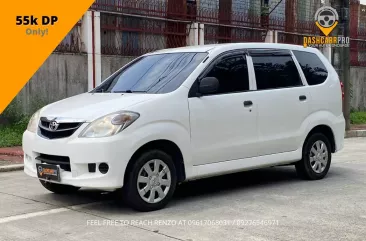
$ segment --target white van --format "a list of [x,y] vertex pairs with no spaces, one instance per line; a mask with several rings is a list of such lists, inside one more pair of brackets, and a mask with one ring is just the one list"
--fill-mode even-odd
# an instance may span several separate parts
[[120,69],[92,91],[50,104],[34,114],[23,136],[25,173],[40,180],[44,187],[55,193],[69,193],[84,187],[108,190],[121,190],[120,194],[133,208],[143,211],[157,210],[164,207],[171,198],[178,183],[206,177],[285,164],[294,164],[299,175],[307,179],[322,179],[330,168],[332,154],[343,148],[345,122],[342,111],[342,91],[339,78],[333,67],[317,49],[285,44],[239,43],[188,47],[163,50],[143,55]]

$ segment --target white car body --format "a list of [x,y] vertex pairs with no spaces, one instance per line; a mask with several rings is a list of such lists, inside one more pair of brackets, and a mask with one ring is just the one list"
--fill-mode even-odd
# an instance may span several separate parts
[[[70,158],[71,171],[61,170],[60,183],[80,187],[85,187],[109,190],[120,188],[124,185],[124,179],[126,168],[134,154],[145,145],[152,142],[162,140],[172,143],[180,150],[183,162],[181,167],[182,174],[178,181],[185,181],[247,170],[292,163],[301,159],[304,141],[312,130],[320,126],[325,126],[332,131],[333,154],[343,148],[345,123],[342,111],[342,92],[337,73],[324,56],[316,49],[284,44],[240,43],[236,44],[210,45],[163,50],[148,54],[145,56],[166,53],[197,52],[207,53],[209,58],[199,64],[184,82],[173,92],[162,94],[128,93],[86,93],[62,100],[44,107],[40,113],[40,117],[57,118],[66,122],[78,121],[83,123],[69,138],[47,139],[34,132],[26,131],[23,136],[24,170],[29,176],[37,177],[36,163],[41,163],[36,158],[40,153],[57,156],[66,156]],[[198,77],[217,56],[228,51],[250,49],[276,49],[305,51],[317,55],[326,67],[328,74],[327,80],[321,85],[309,86],[298,62],[294,59],[304,85],[303,87],[257,91],[256,80],[250,55],[247,57],[250,85],[250,91],[223,95],[216,95],[188,98],[190,89]],[[119,111],[129,111],[139,113],[140,117],[124,130],[113,136],[98,138],[79,138],[80,133],[91,123],[102,116]],[[107,163],[110,169],[105,175],[98,170],[99,163]],[[88,163],[96,163],[96,171],[92,173],[88,171]],[[254,105],[244,108],[243,102],[250,99]],[[298,98],[302,95],[306,95],[308,100],[301,102]]]

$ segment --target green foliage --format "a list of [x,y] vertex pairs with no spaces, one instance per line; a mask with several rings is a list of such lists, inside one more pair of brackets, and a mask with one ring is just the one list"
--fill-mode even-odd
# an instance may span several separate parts
[[353,113],[352,111],[350,115],[351,123],[352,124],[366,124],[366,112],[358,112],[353,111]]
[[21,120],[25,116],[22,111],[22,109],[21,102],[15,100],[11,102],[1,115],[6,121],[8,123],[13,123]]
[[[14,100],[4,111],[0,116],[0,147],[4,147],[19,146],[22,144],[22,135],[26,129],[31,116],[30,114],[25,114],[23,107],[22,102]],[[44,102],[38,99],[34,99],[29,105],[29,112],[33,114],[37,110],[44,106]]]
[[29,118],[25,117],[24,118],[15,123],[7,125],[0,125],[0,147],[20,146],[22,142],[22,135],[25,130],[26,130],[29,119]]

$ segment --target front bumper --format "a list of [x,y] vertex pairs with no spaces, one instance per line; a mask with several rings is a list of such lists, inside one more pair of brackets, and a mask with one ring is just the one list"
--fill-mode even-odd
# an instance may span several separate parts
[[[36,159],[40,154],[44,154],[58,156],[66,156],[70,158],[70,163],[71,171],[66,171],[60,168],[60,175],[61,179],[60,184],[65,184],[80,187],[85,187],[109,190],[119,188],[123,186],[124,175],[127,164],[132,155],[129,141],[123,139],[120,135],[106,138],[78,138],[79,133],[84,129],[87,124],[83,124],[71,137],[53,140],[45,139],[34,133],[27,131],[23,134],[24,168],[24,172],[30,176],[37,177],[36,163],[42,163]],[[100,173],[97,166],[101,163],[107,163],[109,166],[109,171],[105,174]],[[89,172],[88,163],[96,163],[96,168],[95,172]]]

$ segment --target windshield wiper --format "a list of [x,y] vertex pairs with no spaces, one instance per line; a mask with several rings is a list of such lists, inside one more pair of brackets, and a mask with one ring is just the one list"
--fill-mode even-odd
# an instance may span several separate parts
[[111,93],[145,93],[148,91],[134,90],[126,90],[122,91],[114,91]]
[[103,89],[98,89],[93,92],[95,93],[108,93],[108,91],[106,91]]

